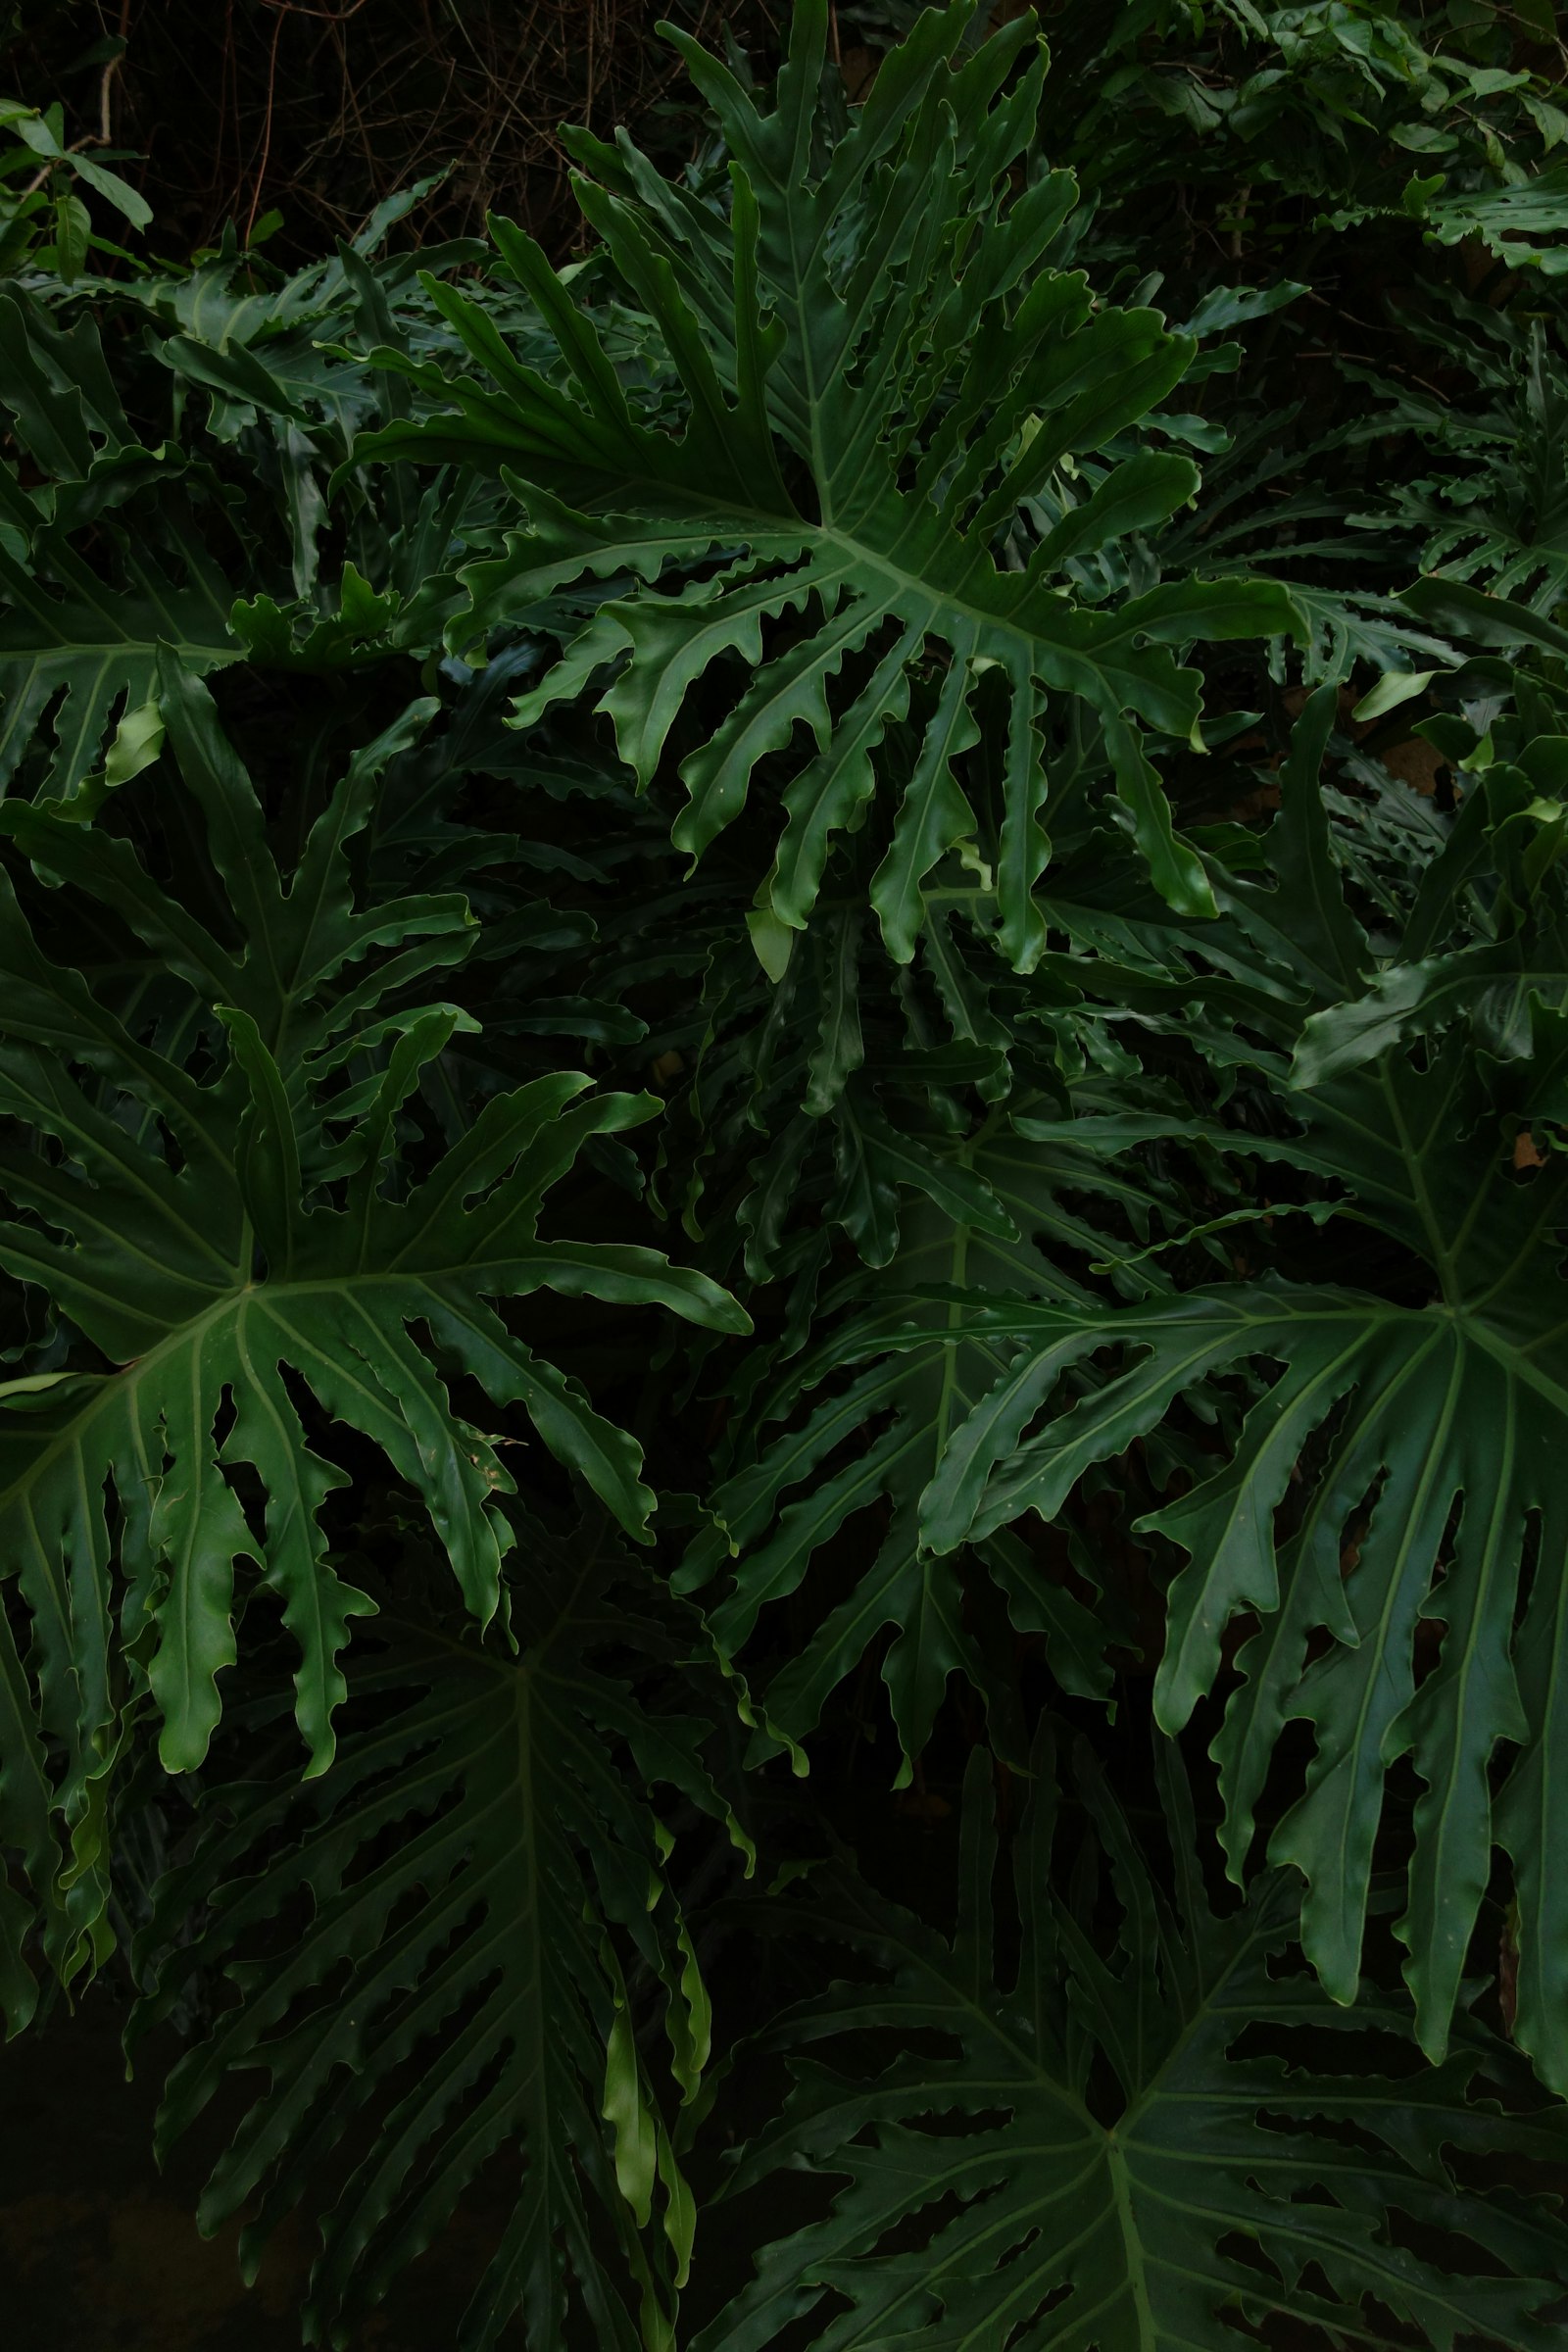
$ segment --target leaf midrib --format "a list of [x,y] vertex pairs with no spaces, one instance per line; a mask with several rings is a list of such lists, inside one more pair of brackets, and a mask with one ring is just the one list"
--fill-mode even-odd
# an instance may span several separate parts
[[[84,1429],[103,1411],[111,1411],[126,1392],[162,1366],[175,1360],[227,1318],[251,1304],[280,1317],[288,1300],[315,1296],[353,1294],[376,1288],[415,1293],[460,1277],[482,1288],[483,1267],[461,1262],[449,1267],[406,1273],[380,1269],[304,1280],[251,1282],[225,1293],[199,1316],[184,1322],[141,1355],[103,1376],[83,1406],[29,1464],[24,1475],[0,1493],[0,1514],[20,1500],[58,1458],[75,1445]],[[26,1415],[17,1414],[8,1425],[18,1435],[25,1435]],[[548,1244],[531,1245],[540,1254],[549,1255]],[[407,1310],[416,1316],[417,1305]]]
[[[718,499],[704,499],[659,476],[637,476],[628,472],[614,477],[619,496],[642,494],[675,523],[669,507],[690,506],[694,537],[719,539],[723,521],[731,518],[752,544],[774,541],[762,554],[778,561],[785,551],[777,542],[789,541],[809,559],[824,550],[838,553],[850,570],[863,575],[873,575],[886,609],[903,612],[923,601],[980,631],[1010,640],[1026,653],[1037,645],[1058,648],[1098,668],[1114,651],[1130,651],[1136,627],[1112,628],[1114,617],[1041,591],[1035,603],[1037,623],[1057,604],[1063,615],[1090,627],[1083,644],[1041,626],[1024,626],[1015,616],[990,610],[904,565],[897,552],[925,520],[916,499],[895,492],[901,526],[889,549],[877,547],[832,522],[779,516],[764,509],[741,507]],[[940,532],[947,528],[935,507],[929,509],[930,526]],[[605,522],[613,522],[617,510],[609,503],[598,510]],[[594,569],[592,551],[585,551],[577,571]],[[953,547],[965,553],[962,541],[948,531]],[[1011,576],[994,573],[999,587]]]

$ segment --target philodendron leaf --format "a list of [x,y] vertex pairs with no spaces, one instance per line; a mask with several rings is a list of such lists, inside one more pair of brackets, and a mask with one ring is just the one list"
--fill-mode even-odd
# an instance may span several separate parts
[[1392,963],[1379,972],[1363,997],[1320,1010],[1306,1023],[1293,1060],[1295,1083],[1312,1089],[1371,1062],[1407,1040],[1425,1035],[1463,1014],[1469,1017],[1478,1043],[1494,1054],[1517,1056],[1534,1051],[1533,1012],[1538,1004],[1558,1012],[1568,1008],[1568,944],[1553,940],[1537,943],[1533,954],[1516,938],[1496,945],[1485,944],[1407,963]]
[[[1568,1800],[1557,1767],[1565,1549],[1558,1463],[1568,1443],[1568,1303],[1559,1271],[1566,1179],[1554,1165],[1522,1190],[1469,1041],[1457,1035],[1425,1072],[1394,1059],[1298,1099],[1306,1133],[1273,1152],[1341,1184],[1357,1217],[1420,1255],[1430,1270],[1426,1300],[1299,1284],[1237,1284],[1126,1305],[970,1303],[976,1339],[1021,1344],[994,1392],[956,1432],[921,1504],[925,1541],[944,1553],[1031,1512],[1054,1519],[1087,1469],[1119,1456],[1217,1375],[1268,1365],[1268,1386],[1194,1490],[1145,1517],[1190,1556],[1173,1586],[1155,1706],[1166,1729],[1178,1729],[1219,1674],[1226,1627],[1258,1616],[1219,1740],[1232,1865],[1245,1865],[1271,1754],[1292,1717],[1312,1722],[1317,1744],[1303,1793],[1273,1832],[1269,1852],[1306,1874],[1302,1940],[1336,1999],[1356,1997],[1368,1887],[1388,1768],[1407,1753],[1422,1781],[1402,1937],[1424,2045],[1443,2053],[1495,1840],[1514,1854],[1520,1909],[1519,2036],[1553,2083],[1568,2082],[1561,1895],[1542,1862],[1541,1822],[1558,1823]],[[1554,1019],[1526,1080],[1537,1100],[1555,1101],[1568,1061],[1568,1024]],[[1115,1372],[1040,1421],[1066,1371],[1118,1349]],[[1437,1668],[1418,1678],[1417,1631],[1424,1620],[1445,1628]],[[1506,1742],[1518,1752],[1496,1796],[1495,1756]],[[1520,1616],[1526,1549],[1535,1562],[1527,1610]]]
[[[972,1415],[982,1412],[1013,1353],[1005,1341],[1000,1350],[960,1302],[962,1289],[1061,1303],[1066,1313],[1090,1302],[1079,1283],[1054,1262],[1056,1252],[1102,1250],[1105,1238],[1078,1214],[1071,1195],[1090,1184],[1141,1209],[1143,1186],[1068,1148],[1048,1153],[1028,1145],[999,1114],[970,1142],[928,1156],[923,1200],[903,1212],[903,1245],[887,1268],[849,1287],[850,1312],[814,1351],[787,1368],[773,1391],[758,1399],[753,1444],[712,1496],[732,1560],[715,1534],[693,1547],[676,1583],[690,1592],[726,1567],[731,1581],[709,1609],[710,1625],[725,1654],[744,1654],[763,1615],[787,1600],[797,1615],[795,1649],[765,1688],[769,1727],[799,1740],[814,1729],[831,1692],[891,1627],[882,1672],[909,1778],[954,1673],[987,1688],[965,1594],[975,1581],[997,1583],[1018,1629],[1043,1634],[1056,1677],[1075,1691],[1102,1692],[1108,1682],[1102,1653],[1117,1633],[1034,1561],[1000,1542],[961,1555],[957,1544],[934,1545],[920,1523],[920,1503]],[[873,1512],[883,1517],[876,1541],[839,1550],[843,1568],[833,1582],[819,1581],[815,1622],[805,1621],[799,1592],[812,1563],[853,1523],[874,1527]],[[945,1285],[945,1302],[927,1304],[920,1292]]]
[[[524,2316],[530,2345],[562,2346],[569,2307],[614,2352],[665,2343],[691,2249],[692,2208],[661,2107],[696,2096],[709,2047],[709,2009],[650,1792],[662,1783],[705,1814],[729,1819],[700,1759],[704,1719],[651,1706],[650,1678],[689,1669],[695,1627],[621,1558],[573,1556],[532,1525],[509,1612],[517,1654],[383,1617],[370,1655],[351,1664],[349,1688],[363,1718],[325,1780],[301,1788],[283,1742],[262,1743],[286,1718],[286,1698],[245,1723],[245,1778],[203,1805],[186,1852],[159,1887],[137,1956],[145,1993],[130,2027],[129,2048],[175,2008],[197,1972],[226,1977],[238,1995],[172,2073],[158,2125],[162,2155],[238,2067],[251,2088],[248,2112],[208,2184],[199,2213],[206,2230],[249,2210],[241,2260],[252,2273],[275,2228],[299,2205],[320,2217],[323,2244],[310,2280],[309,2324],[325,2341],[362,2323],[483,2174],[490,2202],[507,2177],[513,2195],[495,2251],[450,2339],[480,2352]],[[660,2041],[632,2034],[637,1979],[654,1982],[665,2008]],[[308,1890],[311,1920],[301,1934],[294,1906]]]
[[[500,264],[532,297],[562,355],[560,382],[519,362],[478,304],[432,280],[428,289],[478,369],[450,378],[451,411],[366,437],[357,456],[409,454],[501,469],[522,514],[503,556],[466,568],[472,606],[452,624],[457,651],[575,580],[620,581],[518,711],[527,723],[600,674],[623,758],[649,785],[690,692],[736,684],[679,763],[688,798],[672,838],[696,861],[745,808],[760,763],[786,757],[766,899],[783,926],[807,924],[834,835],[858,824],[879,785],[883,738],[918,699],[919,747],[870,896],[890,954],[906,963],[925,921],[922,885],[956,844],[977,835],[995,872],[1004,950],[1020,969],[1037,961],[1047,934],[1031,893],[1048,856],[1049,793],[1038,731],[1050,697],[1081,697],[1117,737],[1118,769],[1156,886],[1185,911],[1212,910],[1196,854],[1176,839],[1160,786],[1125,719],[1186,739],[1199,722],[1200,676],[1169,651],[1205,639],[1268,636],[1297,623],[1288,593],[1269,581],[1167,579],[1116,605],[1074,602],[1064,566],[1114,532],[1152,526],[1192,497],[1198,476],[1187,460],[1150,452],[1112,466],[1087,500],[1072,487],[1074,462],[1124,435],[1178,383],[1197,348],[1152,310],[1098,303],[1083,273],[1054,268],[1050,256],[1077,199],[1070,172],[1047,172],[1014,193],[1010,174],[1034,136],[1044,61],[1022,17],[959,63],[969,4],[924,12],[840,134],[822,104],[827,0],[801,0],[771,113],[689,38],[673,35],[731,153],[729,217],[660,177],[635,148],[577,137],[583,209],[674,366],[689,411],[681,433],[641,420],[591,321],[529,239],[495,222]],[[979,795],[967,777],[981,679],[994,667],[1006,679],[1002,790]],[[998,564],[997,535],[1044,493],[1062,513],[1022,569]]]
[[[1190,1489],[1141,1519],[1188,1555],[1172,1585],[1154,1704],[1165,1729],[1178,1730],[1224,1672],[1227,1629],[1252,1619],[1217,1743],[1231,1870],[1244,1875],[1276,1751],[1293,1719],[1312,1724],[1316,1746],[1298,1796],[1271,1831],[1269,1855],[1303,1872],[1303,1946],[1337,2000],[1356,1998],[1369,1886],[1389,1769],[1407,1756],[1420,1780],[1400,1937],[1424,2047],[1442,2056],[1497,1843],[1512,1855],[1518,1911],[1518,2036],[1552,2084],[1568,2086],[1568,1911],[1544,1860],[1568,1816],[1558,1724],[1567,1587],[1559,1459],[1568,1441],[1568,1295],[1563,1286],[1564,1160],[1530,1144],[1532,1120],[1559,1121],[1568,1102],[1568,1019],[1543,1002],[1560,994],[1552,933],[1429,955],[1363,991],[1371,947],[1342,896],[1316,775],[1332,717],[1332,687],[1307,703],[1281,776],[1284,805],[1264,847],[1272,881],[1226,884],[1225,983],[1267,981],[1245,1017],[1285,1054],[1258,1054],[1275,1099],[1250,1125],[1174,1111],[1016,1120],[1022,1137],[1117,1160],[1176,1147],[1286,1169],[1323,1195],[1300,1205],[1383,1237],[1404,1269],[1396,1290],[1247,1280],[1141,1300],[965,1301],[959,1324],[1008,1358],[990,1391],[954,1431],[918,1507],[923,1543],[944,1557],[1030,1514],[1054,1521],[1087,1473],[1117,1460],[1185,1409],[1211,1419],[1216,1379],[1252,1399],[1192,1461]],[[1417,1060],[1402,1040],[1450,1022]]]
[[1352,2017],[1336,2010],[1295,1959],[1296,1892],[1290,1873],[1268,1873],[1238,1908],[1216,1917],[1193,1864],[1194,1820],[1178,1763],[1163,1771],[1178,1899],[1091,1767],[1079,1787],[1097,1835],[1073,1864],[1053,1861],[1057,1799],[1051,1754],[1037,1750],[1030,1813],[1012,1859],[1017,1962],[999,1974],[990,1757],[976,1750],[966,1783],[958,1921],[951,1938],[879,1895],[850,1868],[823,1869],[769,1922],[854,1950],[858,1976],[785,2015],[767,2038],[788,2053],[795,2082],[777,2124],[742,2156],[735,2185],[748,2188],[787,2167],[843,2180],[832,2212],[763,2248],[756,2280],[698,2339],[693,2352],[757,2352],[778,2340],[855,2352],[916,2341],[949,2351],[1004,2344],[1045,2352],[1213,2352],[1261,2341],[1453,2348],[1461,2338],[1530,2352],[1552,2346],[1568,2237],[1551,2205],[1458,2183],[1446,2151],[1480,2160],[1466,2180],[1561,2165],[1562,2112],[1544,2112],[1516,2053],[1466,2018],[1443,2067],[1413,2067],[1408,2004],[1370,1992]]
[[273,860],[256,793],[220,732],[204,689],[173,664],[163,672],[163,710],[186,793],[175,821],[196,824],[227,898],[222,936],[156,883],[127,841],[17,801],[0,809],[14,848],[141,942],[150,978],[183,992],[179,1054],[143,1041],[89,976],[43,954],[10,879],[0,878],[0,1102],[18,1136],[0,1155],[0,1188],[14,1214],[0,1229],[0,1267],[45,1292],[82,1336],[93,1360],[72,1377],[0,1395],[0,1510],[5,1573],[31,1618],[32,1655],[24,1672],[0,1613],[0,1676],[9,1697],[0,1812],[4,1840],[45,1864],[39,1805],[74,1823],[114,1749],[122,1707],[149,1683],[169,1770],[199,1764],[220,1712],[220,1676],[234,1661],[234,1563],[246,1559],[277,1594],[299,1653],[296,1713],[314,1773],[330,1763],[349,1620],[371,1605],[334,1567],[320,1509],[348,1475],[331,1457],[333,1424],[368,1442],[423,1502],[466,1610],[488,1624],[513,1533],[499,1505],[514,1484],[491,1436],[455,1407],[448,1382],[466,1377],[597,1493],[631,1535],[644,1538],[652,1503],[633,1438],[599,1416],[578,1385],[514,1335],[493,1303],[536,1292],[662,1306],[722,1331],[749,1327],[725,1292],[644,1248],[538,1236],[540,1205],[589,1143],[652,1116],[652,1098],[590,1094],[586,1075],[563,1071],[492,1097],[449,1150],[424,1151],[394,1116],[458,1018],[407,994],[430,964],[461,958],[475,935],[465,901],[451,896],[359,903],[347,850],[369,816],[379,771],[431,715],[421,705],[354,760],[319,814],[286,882]]

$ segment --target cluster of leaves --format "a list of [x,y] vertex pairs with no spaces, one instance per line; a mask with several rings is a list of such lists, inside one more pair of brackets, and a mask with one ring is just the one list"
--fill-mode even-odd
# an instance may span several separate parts
[[0,275],[25,269],[54,274],[66,286],[76,281],[93,251],[129,260],[123,249],[95,232],[84,190],[103,201],[133,229],[147,227],[153,216],[148,202],[103,160],[65,143],[64,110],[57,104],[44,112],[12,99],[0,102]]
[[[1251,204],[1296,198],[1318,230],[1340,231],[1380,216],[1417,219],[1435,240],[1451,245],[1480,231],[1503,264],[1560,271],[1565,260],[1550,241],[1560,201],[1556,149],[1568,130],[1561,105],[1557,17],[1545,0],[1422,0],[1396,9],[1366,0],[1309,0],[1305,6],[1261,8],[1247,0],[1188,9],[1169,0],[1133,0],[1107,34],[1064,28],[1063,65],[1093,50],[1093,103],[1077,113],[1073,134],[1095,158],[1093,184],[1121,208],[1138,188],[1192,183],[1199,212],[1229,235],[1247,234]],[[1256,225],[1279,239],[1284,224],[1276,218]]]
[[[1556,1471],[1568,1435],[1568,635],[1560,481],[1568,211],[1534,22],[1485,7],[1131,8],[1048,51],[1026,14],[988,33],[969,3],[913,11],[852,104],[822,0],[800,0],[775,84],[677,40],[710,120],[697,163],[669,179],[629,142],[571,135],[593,254],[564,270],[504,220],[488,242],[390,251],[417,189],[296,277],[228,242],[187,269],[74,277],[19,247],[0,323],[0,1997],[13,2030],[102,1969],[129,1973],[131,2049],[172,2020],[191,2041],[168,2087],[165,2144],[216,2101],[231,2132],[200,2218],[245,2217],[245,2264],[299,2205],[321,2221],[307,2333],[340,2344],[464,2203],[492,2238],[457,2341],[739,2352],[933,2342],[1080,2352],[1264,2341],[1547,2347],[1568,2304],[1568,1898],[1550,1864],[1567,1825],[1568,1531]],[[1360,355],[1314,344],[1313,301],[1379,281]]]

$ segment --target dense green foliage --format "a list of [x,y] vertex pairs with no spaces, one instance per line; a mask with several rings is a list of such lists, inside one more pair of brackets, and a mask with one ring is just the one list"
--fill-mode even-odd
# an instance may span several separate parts
[[130,1986],[129,2049],[177,2027],[164,2144],[215,2102],[232,2127],[200,2219],[245,2215],[245,2264],[298,2206],[321,2224],[306,2336],[341,2345],[461,2206],[488,2235],[461,2345],[1210,2352],[1232,2343],[1549,2347],[1568,2310],[1568,1888],[1553,1865],[1568,1831],[1568,166],[1547,9],[1155,0],[1035,18],[800,1],[772,82],[680,35],[698,152],[683,173],[576,132],[588,255],[559,269],[520,229],[416,247],[416,189],[294,276],[230,236],[183,269],[92,244],[95,202],[139,225],[144,200],[36,112],[1,111],[0,342],[0,1997],[13,2032],[103,1971]]

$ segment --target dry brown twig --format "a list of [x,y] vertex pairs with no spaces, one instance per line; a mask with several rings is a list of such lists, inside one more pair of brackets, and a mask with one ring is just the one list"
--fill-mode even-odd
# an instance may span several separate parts
[[[213,245],[227,219],[242,223],[248,241],[263,212],[276,206],[286,217],[275,250],[281,260],[303,259],[362,221],[390,191],[446,161],[457,167],[420,215],[420,233],[432,238],[472,233],[491,208],[509,211],[557,255],[578,250],[584,233],[570,199],[562,122],[586,122],[601,133],[619,123],[666,162],[680,164],[696,152],[697,107],[671,114],[684,72],[653,30],[664,9],[711,46],[727,26],[767,72],[784,9],[776,0],[93,0],[100,31],[128,43],[95,77],[73,129],[102,145],[112,133],[146,159],[131,174],[154,205],[167,250]],[[10,58],[24,87],[71,92],[65,76],[81,38],[81,13],[75,16],[70,54],[63,31],[28,33]]]

